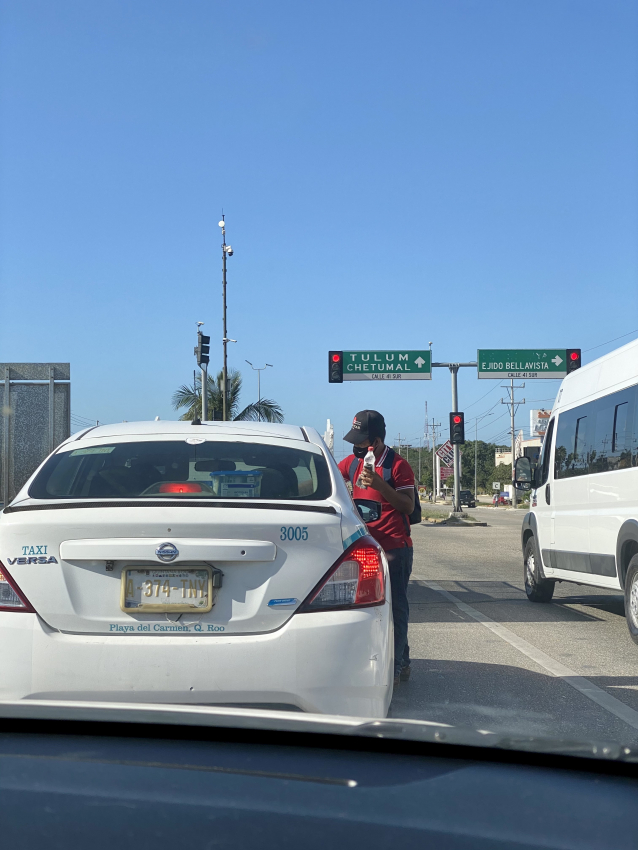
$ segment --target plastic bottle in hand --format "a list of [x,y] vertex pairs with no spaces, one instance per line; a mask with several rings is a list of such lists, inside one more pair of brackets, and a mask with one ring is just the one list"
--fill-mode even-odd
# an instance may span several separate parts
[[[375,466],[375,457],[374,452],[372,447],[369,447],[367,454],[365,456],[363,465],[364,469],[367,469],[374,472]],[[361,478],[359,478],[358,486],[362,488]]]

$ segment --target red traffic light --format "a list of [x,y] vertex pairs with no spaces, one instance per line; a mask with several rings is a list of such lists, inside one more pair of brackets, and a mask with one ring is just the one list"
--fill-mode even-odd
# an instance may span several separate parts
[[580,368],[581,366],[581,349],[567,349],[566,354],[567,358],[566,369],[567,374],[568,374]]
[[329,383],[343,383],[343,352],[334,350],[329,352]]
[[454,445],[461,445],[465,442],[464,423],[464,413],[460,412],[450,412],[449,416],[450,428],[450,442]]

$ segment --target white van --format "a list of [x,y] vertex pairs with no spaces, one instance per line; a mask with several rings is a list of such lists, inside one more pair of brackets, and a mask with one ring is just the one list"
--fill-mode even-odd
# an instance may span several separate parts
[[531,509],[524,519],[522,531],[525,583],[528,598],[535,602],[550,602],[556,580],[624,591],[627,623],[633,640],[638,644],[638,339],[568,375],[562,382],[548,427],[538,467],[533,475],[528,458],[518,458],[516,465],[516,482],[525,489],[532,489]]

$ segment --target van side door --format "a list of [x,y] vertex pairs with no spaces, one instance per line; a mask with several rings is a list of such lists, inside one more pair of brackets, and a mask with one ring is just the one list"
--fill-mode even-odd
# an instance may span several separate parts
[[538,476],[536,483],[534,514],[537,522],[538,541],[536,542],[547,574],[551,568],[550,551],[553,540],[553,529],[551,499],[552,484],[550,480],[552,449],[553,439],[555,431],[555,417],[550,420],[544,441],[539,461]]

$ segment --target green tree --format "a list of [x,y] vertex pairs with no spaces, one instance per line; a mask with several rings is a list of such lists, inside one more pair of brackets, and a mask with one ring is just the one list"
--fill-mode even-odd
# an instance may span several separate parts
[[[420,484],[431,490],[433,477],[432,468],[432,451],[422,447],[420,450],[421,454],[421,475],[419,481],[419,448],[402,446],[400,452],[401,456],[407,460],[413,471],[417,485]],[[399,446],[393,446],[394,450],[399,454]]]
[[[495,452],[499,447],[495,444],[477,440],[476,445],[477,475],[476,474],[478,492],[491,492],[492,486],[492,480],[500,480],[491,478],[493,473]],[[475,441],[468,441],[461,447],[462,465],[461,488],[474,490]]]
[[[242,376],[238,370],[230,369],[228,373],[227,386],[227,405],[228,419],[236,421],[252,421],[283,422],[284,416],[282,409],[277,403],[269,399],[262,399],[239,410],[239,398],[242,387]],[[201,418],[202,409],[201,400],[201,376],[196,376],[193,386],[183,385],[171,396],[174,410],[187,409],[179,418],[183,421],[192,421],[197,418]],[[223,374],[221,370],[216,377],[208,376],[207,384],[208,398],[208,420],[221,420],[223,413]]]

